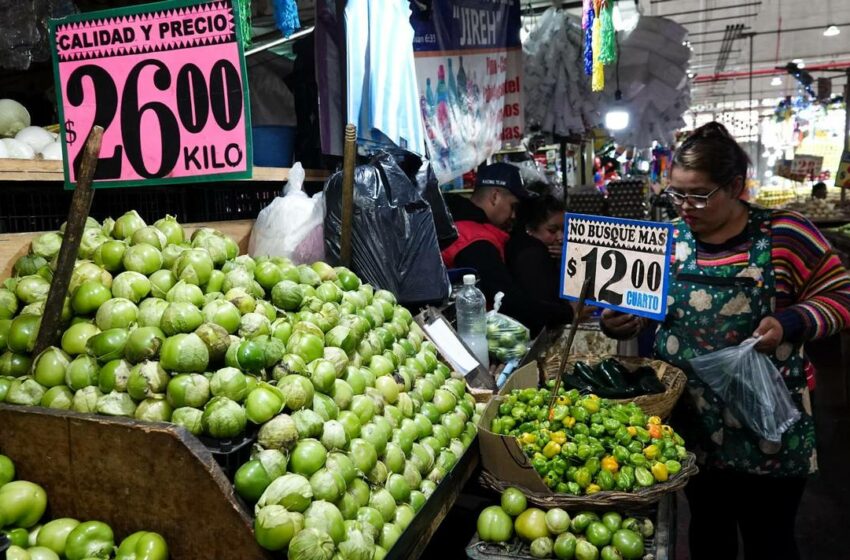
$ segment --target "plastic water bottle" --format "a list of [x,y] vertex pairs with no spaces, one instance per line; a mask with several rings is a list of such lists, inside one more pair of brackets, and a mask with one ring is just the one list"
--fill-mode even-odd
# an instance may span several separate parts
[[475,275],[468,274],[463,277],[464,285],[456,297],[456,313],[458,334],[470,349],[478,360],[485,368],[489,368],[488,346],[486,336],[486,299],[482,292],[475,286]]

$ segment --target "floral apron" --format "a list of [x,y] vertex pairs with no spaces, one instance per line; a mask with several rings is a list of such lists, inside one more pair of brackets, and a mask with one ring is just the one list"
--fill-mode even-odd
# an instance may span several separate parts
[[696,454],[699,463],[709,467],[784,477],[800,477],[817,470],[813,419],[804,371],[805,363],[801,347],[783,342],[770,357],[780,372],[791,395],[792,401],[802,412],[801,418],[784,433],[781,443],[769,442],[758,437],[739,421],[708,386],[693,373],[687,361],[694,357],[739,344],[752,335],[762,318],[774,312],[775,276],[771,258],[771,214],[769,210],[751,207],[747,226],[751,243],[747,268],[731,265],[701,268],[698,264],[696,242],[687,225],[677,222],[674,231],[676,261],[672,267],[667,316],[656,336],[655,353],[658,358],[682,368],[688,376],[687,387],[674,412],[672,421],[686,441],[686,446]]

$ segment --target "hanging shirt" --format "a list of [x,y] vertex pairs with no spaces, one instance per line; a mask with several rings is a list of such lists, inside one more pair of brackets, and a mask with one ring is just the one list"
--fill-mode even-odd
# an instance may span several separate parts
[[372,143],[380,145],[392,144],[418,154],[424,152],[424,133],[420,112],[418,89],[413,56],[413,30],[410,24],[409,4],[395,0],[350,0],[345,9],[347,45],[347,108],[348,122],[357,124],[358,140],[367,144]]

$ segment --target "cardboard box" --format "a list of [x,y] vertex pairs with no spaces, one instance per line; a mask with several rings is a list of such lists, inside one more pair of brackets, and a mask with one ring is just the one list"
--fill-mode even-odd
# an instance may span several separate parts
[[534,492],[544,494],[552,494],[551,490],[544,484],[541,478],[531,465],[531,459],[527,457],[514,437],[495,434],[489,430],[491,420],[497,415],[499,406],[505,395],[513,390],[538,386],[539,375],[536,362],[519,369],[511,375],[497,396],[490,401],[479,421],[479,438],[482,466],[496,478],[510,483],[514,483]]

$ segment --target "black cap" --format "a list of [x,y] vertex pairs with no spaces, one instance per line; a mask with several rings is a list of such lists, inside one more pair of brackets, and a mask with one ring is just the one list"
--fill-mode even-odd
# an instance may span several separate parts
[[506,189],[520,199],[527,199],[533,196],[529,191],[525,189],[518,167],[508,163],[500,162],[489,165],[480,166],[477,171],[476,184],[476,188],[483,187],[498,187]]

